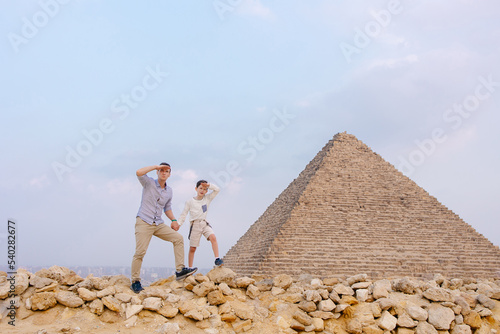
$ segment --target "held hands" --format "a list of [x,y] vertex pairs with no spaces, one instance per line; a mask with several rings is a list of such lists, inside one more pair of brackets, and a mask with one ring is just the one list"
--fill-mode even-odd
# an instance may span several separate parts
[[178,231],[180,227],[177,221],[172,221],[171,226],[172,229],[176,231]]

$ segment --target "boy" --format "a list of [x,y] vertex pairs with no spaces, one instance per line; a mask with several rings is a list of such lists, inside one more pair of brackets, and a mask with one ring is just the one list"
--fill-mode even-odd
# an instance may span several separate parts
[[[219,266],[223,265],[223,261],[219,257],[218,245],[216,237],[210,225],[206,220],[208,208],[211,202],[219,192],[220,190],[214,183],[209,183],[205,180],[201,180],[197,182],[195,189],[197,193],[197,196],[190,199],[186,202],[184,209],[179,219],[179,225],[182,226],[189,212],[191,225],[188,238],[190,241],[190,246],[188,259],[190,268],[193,264],[195,251],[199,244],[202,235],[211,242],[215,258],[215,265]],[[213,191],[207,195],[209,189]]]

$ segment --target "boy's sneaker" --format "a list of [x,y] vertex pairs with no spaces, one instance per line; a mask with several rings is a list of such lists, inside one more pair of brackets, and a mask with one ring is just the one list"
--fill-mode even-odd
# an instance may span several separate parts
[[219,267],[223,265],[223,260],[219,258],[216,258],[215,263],[216,266]]
[[193,274],[197,271],[197,269],[196,267],[192,268],[184,267],[181,271],[177,272],[176,273],[176,280],[181,280]]
[[136,281],[132,283],[131,288],[135,293],[139,293],[140,291],[144,290],[140,282],[141,281]]

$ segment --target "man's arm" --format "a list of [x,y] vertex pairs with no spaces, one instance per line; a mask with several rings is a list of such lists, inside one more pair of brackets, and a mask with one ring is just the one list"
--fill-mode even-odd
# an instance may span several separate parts
[[169,211],[165,211],[166,216],[173,222],[171,222],[171,228],[176,231],[178,231],[180,227],[176,220],[172,210],[167,210]]
[[137,170],[136,173],[137,177],[142,176],[154,170],[158,170],[163,167],[159,165],[154,165],[152,166],[144,167]]

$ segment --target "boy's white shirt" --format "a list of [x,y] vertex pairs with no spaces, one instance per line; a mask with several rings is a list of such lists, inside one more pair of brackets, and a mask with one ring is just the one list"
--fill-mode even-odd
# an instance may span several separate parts
[[[186,201],[184,209],[180,216],[178,223],[180,227],[184,223],[188,213],[189,213],[190,217],[189,221],[198,220],[198,219],[205,220],[208,212],[208,208],[211,202],[219,192],[220,190],[218,186],[210,182],[209,190],[212,190],[212,192],[204,195],[204,197],[200,200],[198,200],[194,197]],[[205,206],[205,211],[203,210],[203,206]]]

